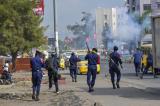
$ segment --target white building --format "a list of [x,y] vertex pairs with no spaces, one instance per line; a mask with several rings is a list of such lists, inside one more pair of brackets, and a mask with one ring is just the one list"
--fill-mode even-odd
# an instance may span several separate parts
[[117,22],[117,17],[116,8],[107,8],[109,9],[103,8],[98,8],[96,11],[96,28],[97,42],[98,47],[100,47],[102,44],[102,35],[103,29],[106,24],[108,25],[112,34],[114,34],[116,32]]

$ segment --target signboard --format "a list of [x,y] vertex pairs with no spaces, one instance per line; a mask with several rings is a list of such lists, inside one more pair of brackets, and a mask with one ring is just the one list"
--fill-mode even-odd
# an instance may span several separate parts
[[152,17],[152,26],[153,30],[152,28],[153,32],[153,46],[152,44],[153,48],[152,46],[153,50],[153,55],[154,59],[153,57],[154,63],[154,67],[159,68],[160,68],[160,45],[159,47],[160,43],[160,16],[156,16],[158,17]]
[[36,8],[33,9],[33,10],[36,15],[41,15],[39,16],[44,15],[44,0],[37,0],[36,3]]

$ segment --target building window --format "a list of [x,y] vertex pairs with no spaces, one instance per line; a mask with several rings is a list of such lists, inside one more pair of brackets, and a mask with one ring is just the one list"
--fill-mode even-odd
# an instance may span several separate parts
[[144,10],[151,10],[151,4],[144,4],[143,7]]
[[159,10],[160,6],[160,2],[157,2],[157,7]]

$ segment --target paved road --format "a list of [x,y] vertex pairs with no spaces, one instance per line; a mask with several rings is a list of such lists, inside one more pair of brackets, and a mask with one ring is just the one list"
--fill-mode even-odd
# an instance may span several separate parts
[[85,83],[86,76],[85,75],[81,76],[79,76],[79,81],[77,84],[73,84],[71,85],[75,86],[86,93],[83,94],[86,98],[86,95],[91,98],[97,102],[99,102],[104,106],[146,106],[160,106],[160,92],[159,94],[160,88],[160,84],[159,86],[160,80],[158,79],[153,79],[153,76],[151,75],[145,76],[143,80],[141,80],[135,76],[133,64],[124,64],[124,68],[122,71],[122,75],[121,88],[119,89],[113,90],[111,84],[109,75],[107,78],[104,77],[107,69],[108,72],[108,70],[107,65],[106,65],[102,63],[101,68],[101,73],[102,74],[98,75],[95,87],[95,92],[91,93],[87,93],[87,86]]
[[[19,100],[15,100],[15,99],[12,100],[0,99],[0,106],[53,106],[94,106],[95,102],[97,105],[95,106],[160,106],[160,92],[159,94],[160,88],[160,78],[154,80],[152,75],[146,76],[145,76],[143,80],[141,80],[135,76],[133,66],[132,64],[124,64],[124,69],[122,72],[122,79],[120,84],[122,88],[113,90],[111,84],[110,80],[110,76],[105,77],[106,70],[108,70],[107,65],[106,65],[102,62],[101,72],[97,77],[96,83],[95,86],[95,91],[92,93],[88,93],[88,88],[86,82],[86,75],[78,75],[78,82],[76,83],[72,82],[67,70],[63,71],[64,75],[62,76],[66,77],[66,84],[60,84],[60,92],[62,92],[58,95],[57,96],[54,92],[54,88],[50,91],[48,91],[48,84],[43,82],[41,92],[40,98],[42,99],[38,102],[36,102],[31,100],[31,84],[30,82],[26,82],[24,83],[23,81],[15,86],[3,89],[0,88],[0,94],[12,92],[19,94],[24,93],[30,93],[30,95],[26,97]],[[15,75],[22,77],[31,76],[31,74],[29,73],[25,74]],[[43,78],[46,79],[47,81],[47,76]]]

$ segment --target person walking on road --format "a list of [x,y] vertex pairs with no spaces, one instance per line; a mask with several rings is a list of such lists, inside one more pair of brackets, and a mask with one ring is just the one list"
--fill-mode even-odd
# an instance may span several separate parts
[[70,59],[69,58],[70,65],[69,69],[70,67],[70,74],[72,78],[72,82],[77,82],[77,62],[81,60],[74,54],[76,53],[72,53]]
[[136,51],[133,55],[134,61],[134,63],[136,75],[137,77],[139,72],[140,72],[141,68],[141,63],[142,57],[142,53],[138,47]]
[[152,70],[154,70],[153,65],[153,57],[151,53],[152,52],[149,52],[146,59],[146,66],[143,71],[141,78],[142,79],[144,74],[147,73],[148,73],[149,68],[151,67],[152,71],[153,71],[154,77],[156,76],[154,71]]
[[[89,92],[93,92],[95,90],[93,88],[95,84],[96,76],[97,72],[97,68],[98,58],[99,58],[97,54],[97,50],[98,49],[94,48],[93,47],[92,52],[88,53],[85,57],[85,60],[88,60],[88,66],[87,79],[87,83],[89,88]],[[91,78],[92,76],[92,80]]]
[[[111,81],[113,86],[113,90],[114,88],[115,90],[117,85],[117,88],[120,88],[119,81],[120,83],[121,75],[121,69],[119,67],[120,64],[121,68],[124,68],[122,66],[122,62],[120,56],[120,54],[116,51],[118,51],[118,47],[116,46],[115,45],[113,49],[115,50],[110,54],[109,59],[109,70],[111,77]],[[117,77],[116,86],[115,84],[115,73]]]
[[49,86],[49,90],[50,89],[52,88],[53,80],[54,82],[57,95],[59,93],[58,80],[59,75],[58,74],[58,70],[59,62],[56,54],[51,54],[51,55],[48,59],[46,63],[46,68],[48,71]]
[[41,52],[37,51],[36,52],[35,57],[31,59],[31,63],[32,73],[32,82],[33,86],[32,87],[33,91],[32,95],[32,99],[36,101],[39,101],[40,88],[41,84],[42,76],[43,76],[42,67],[44,67],[44,64],[41,57]]

